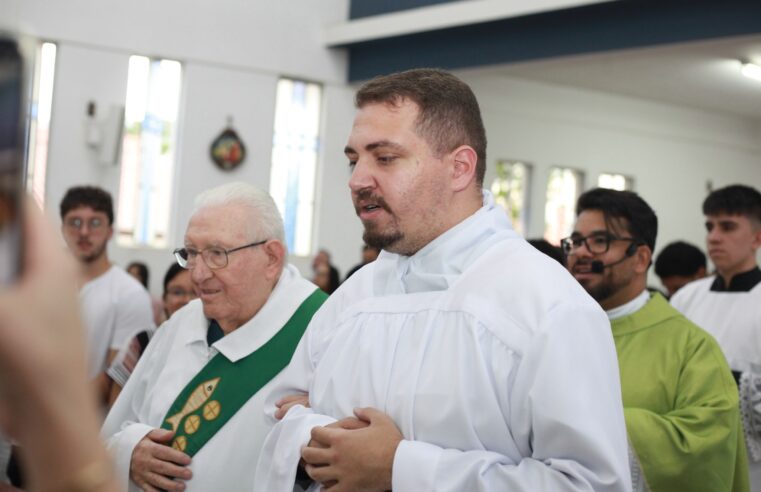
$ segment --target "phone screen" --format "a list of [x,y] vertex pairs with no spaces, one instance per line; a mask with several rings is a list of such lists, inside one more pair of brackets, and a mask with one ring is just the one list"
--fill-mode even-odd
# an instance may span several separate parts
[[22,234],[21,213],[21,204],[24,187],[24,125],[23,108],[24,82],[22,61],[16,40],[0,37],[0,285],[7,285],[16,279],[21,269]]

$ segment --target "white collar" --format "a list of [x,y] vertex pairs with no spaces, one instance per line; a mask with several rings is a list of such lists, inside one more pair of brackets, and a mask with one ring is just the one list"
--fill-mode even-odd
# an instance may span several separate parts
[[[280,278],[266,302],[254,317],[232,332],[213,343],[212,347],[233,362],[243,358],[259,348],[272,338],[286,323],[305,299],[318,287],[301,277],[297,269],[291,265],[286,265],[283,269]],[[195,325],[186,343],[206,342],[206,334],[208,329],[209,319],[202,317],[205,321],[203,325]],[[198,300],[199,308],[202,312],[202,306]]]
[[630,301],[622,305],[605,312],[610,320],[613,320],[631,315],[639,310],[646,305],[650,298],[649,290],[645,289],[639,295]]
[[483,190],[483,206],[472,215],[442,234],[410,257],[383,252],[385,258],[397,261],[391,277],[376,277],[376,291],[387,293],[408,293],[446,290],[474,260],[478,258],[497,241],[503,239],[507,236],[519,237],[512,229],[508,216],[503,208],[495,204],[492,194],[487,190]]

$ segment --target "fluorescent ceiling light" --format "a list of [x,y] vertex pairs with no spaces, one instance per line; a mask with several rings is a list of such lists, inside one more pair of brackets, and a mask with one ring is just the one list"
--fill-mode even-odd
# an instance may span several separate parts
[[756,80],[761,81],[761,66],[748,62],[743,62],[741,70],[742,74],[747,77],[752,78]]

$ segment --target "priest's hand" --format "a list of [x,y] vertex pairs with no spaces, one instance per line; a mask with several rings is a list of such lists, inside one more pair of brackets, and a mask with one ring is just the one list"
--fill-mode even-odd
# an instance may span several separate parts
[[339,426],[315,427],[312,431],[312,440],[309,445],[302,449],[302,458],[306,464],[305,469],[312,479],[323,484],[332,492],[357,491],[380,491],[391,490],[393,461],[396,450],[403,437],[393,421],[388,415],[373,408],[361,408],[354,411],[358,419],[367,424],[365,428],[347,429]]
[[185,483],[173,479],[188,480],[192,478],[192,471],[185,467],[190,464],[191,458],[186,454],[169,446],[174,436],[174,432],[163,429],[155,429],[150,432],[138,443],[133,451],[130,466],[130,479],[144,491],[155,492],[162,490],[170,492],[180,492],[185,490]]
[[281,420],[286,414],[290,408],[296,405],[302,405],[305,407],[309,408],[309,394],[296,394],[283,397],[276,402],[275,405],[277,409],[274,415],[277,420]]

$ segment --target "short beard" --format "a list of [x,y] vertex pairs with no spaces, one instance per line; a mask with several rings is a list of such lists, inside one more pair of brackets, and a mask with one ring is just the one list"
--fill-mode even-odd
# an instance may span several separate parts
[[393,231],[395,232],[385,234],[379,231],[370,230],[366,228],[363,235],[363,239],[366,244],[372,247],[393,252],[393,245],[402,240],[404,236],[400,231]]
[[614,294],[614,290],[609,283],[604,282],[594,287],[589,287],[582,285],[587,292],[593,299],[599,303],[609,298]]
[[102,247],[91,254],[84,256],[80,257],[81,262],[87,264],[91,264],[95,262],[101,258],[105,253],[107,245],[104,243]]

